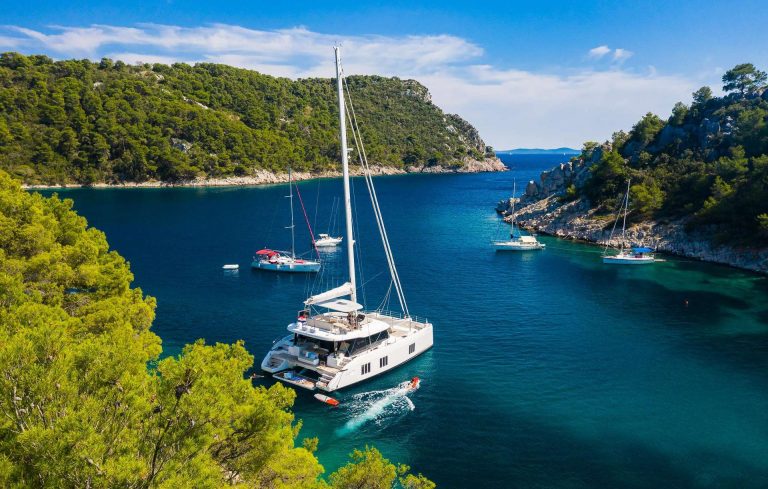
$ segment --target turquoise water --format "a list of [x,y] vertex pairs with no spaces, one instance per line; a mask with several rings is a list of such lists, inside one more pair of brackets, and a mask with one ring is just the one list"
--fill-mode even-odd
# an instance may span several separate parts
[[[408,464],[446,488],[565,487],[767,487],[768,479],[768,279],[731,269],[671,257],[651,267],[612,267],[601,265],[598,248],[544,237],[548,249],[529,253],[494,253],[488,241],[505,233],[492,209],[497,201],[510,195],[513,177],[523,183],[558,159],[517,156],[511,173],[497,174],[378,177],[377,188],[411,312],[435,323],[435,348],[409,364],[361,386],[339,393],[342,406],[333,410],[300,391],[294,411],[304,422],[302,436],[320,436],[319,458],[330,472],[343,462],[351,448],[374,444],[390,459]],[[159,300],[154,330],[163,338],[166,353],[176,353],[182,344],[204,337],[210,342],[243,340],[258,360],[294,317],[307,293],[342,280],[343,252],[323,256],[329,266],[319,279],[251,271],[248,266],[253,251],[263,246],[289,247],[286,186],[243,189],[167,189],[73,190],[62,192],[91,223],[106,232],[112,246],[129,259],[138,285]],[[365,297],[370,307],[378,305],[387,287],[385,263],[361,181],[357,180],[359,237],[364,260]],[[327,231],[332,199],[341,189],[338,179],[300,183],[301,193],[319,232]],[[415,375],[424,379],[419,391],[406,395],[397,385]],[[297,247],[307,251],[308,234],[297,224]],[[240,263],[240,273],[222,272],[224,263]]]

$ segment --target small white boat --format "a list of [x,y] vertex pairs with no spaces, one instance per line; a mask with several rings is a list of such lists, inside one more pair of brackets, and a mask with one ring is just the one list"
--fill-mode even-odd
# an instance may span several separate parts
[[316,399],[331,406],[335,407],[339,405],[339,401],[329,396],[322,394],[318,393],[314,395]]
[[[512,201],[512,223],[511,221],[512,228],[509,240],[497,241],[491,242],[497,251],[518,251],[539,250],[544,248],[545,244],[538,242],[535,236],[527,235],[522,235],[516,224],[515,207],[515,199],[513,198]],[[513,197],[516,190],[516,186],[513,182]]]
[[227,270],[238,270],[239,268],[239,264],[226,264],[224,265],[223,265],[222,269]]
[[343,241],[343,237],[333,237],[328,234],[324,233],[319,233],[318,238],[314,242],[314,246],[319,248],[324,247],[335,247]]
[[615,221],[614,226],[609,237],[609,242],[612,237],[622,209],[623,209],[623,219],[621,247],[617,255],[607,255],[608,247],[607,244],[603,254],[603,264],[631,265],[638,265],[651,264],[656,261],[653,249],[645,247],[635,247],[627,249],[623,248],[626,242],[626,221],[628,210],[628,203],[630,188],[630,182],[628,179],[627,186],[627,191],[621,207]]

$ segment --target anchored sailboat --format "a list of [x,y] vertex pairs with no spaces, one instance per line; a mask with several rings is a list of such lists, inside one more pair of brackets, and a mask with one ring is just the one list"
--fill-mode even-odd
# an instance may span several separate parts
[[[427,321],[418,319],[409,313],[389,243],[355,116],[354,107],[345,103],[344,84],[340,60],[340,50],[336,46],[335,50],[346,229],[346,245],[349,273],[349,280],[340,286],[312,296],[306,299],[296,321],[288,325],[289,334],[274,344],[261,363],[261,368],[283,382],[313,390],[334,391],[374,377],[413,359],[433,346],[433,325]],[[350,114],[352,133],[358,152],[388,264],[392,283],[402,310],[401,314],[375,310],[366,312],[357,300],[353,226],[346,130],[347,110]]]
[[612,236],[623,207],[623,215],[622,238],[619,253],[615,255],[607,255],[608,249],[607,243],[603,253],[603,263],[610,264],[636,265],[649,264],[654,263],[655,257],[651,248],[643,247],[629,247],[625,248],[626,242],[626,221],[628,210],[628,203],[630,188],[630,181],[628,180],[626,193],[615,222],[609,240]]
[[274,250],[265,248],[257,251],[252,263],[252,267],[258,269],[280,272],[318,272],[321,265],[319,261],[301,259],[296,257],[295,252],[295,232],[293,198],[293,185],[291,169],[289,167],[289,194],[291,214],[291,225],[288,227],[291,231],[291,252]]
[[535,236],[529,235],[523,235],[516,223],[515,207],[516,199],[514,196],[516,192],[516,182],[513,182],[513,193],[511,214],[512,216],[510,239],[502,241],[493,241],[493,244],[497,251],[517,251],[538,250],[542,249],[546,246],[537,240]]

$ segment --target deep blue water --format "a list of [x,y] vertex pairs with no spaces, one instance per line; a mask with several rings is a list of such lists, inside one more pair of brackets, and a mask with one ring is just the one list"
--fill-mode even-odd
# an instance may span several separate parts
[[[604,267],[596,247],[543,237],[548,249],[529,253],[494,253],[488,241],[507,232],[492,210],[497,200],[510,196],[513,178],[523,184],[562,157],[514,156],[511,172],[496,174],[377,177],[379,196],[411,312],[435,323],[435,347],[420,358],[378,379],[338,394],[343,406],[331,410],[300,391],[294,411],[304,421],[302,436],[320,436],[319,458],[329,471],[341,465],[352,448],[373,444],[392,460],[409,464],[445,488],[566,487],[767,487],[768,481],[768,279],[732,269],[674,258],[650,267]],[[92,224],[105,231],[112,246],[130,261],[138,285],[159,300],[154,330],[163,338],[165,353],[177,353],[181,345],[201,337],[210,342],[243,340],[258,362],[294,316],[308,292],[342,281],[343,251],[325,256],[327,270],[317,279],[251,271],[248,267],[253,251],[261,246],[288,247],[286,185],[253,188],[72,190],[62,192]],[[385,264],[362,181],[356,180],[359,235],[364,265],[365,298],[370,307],[378,305],[388,285]],[[321,180],[298,185],[319,233],[327,230],[333,197],[341,192],[340,180]],[[423,386],[407,400],[382,392],[417,374]],[[308,234],[297,220],[297,248],[307,251]],[[222,272],[224,263],[240,263],[239,274]]]

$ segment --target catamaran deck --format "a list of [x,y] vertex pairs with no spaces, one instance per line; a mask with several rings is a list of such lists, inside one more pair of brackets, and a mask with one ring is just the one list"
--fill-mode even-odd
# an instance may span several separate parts
[[[406,318],[390,313],[373,312],[360,315],[351,319],[345,314],[332,312],[315,316],[308,318],[305,325],[298,328],[298,330],[317,328],[335,334],[343,334],[355,331],[366,325],[371,323],[375,320],[382,321],[395,331],[402,330],[407,331],[411,329],[422,329],[427,323],[427,321],[412,317]],[[364,316],[360,321],[359,316]]]

